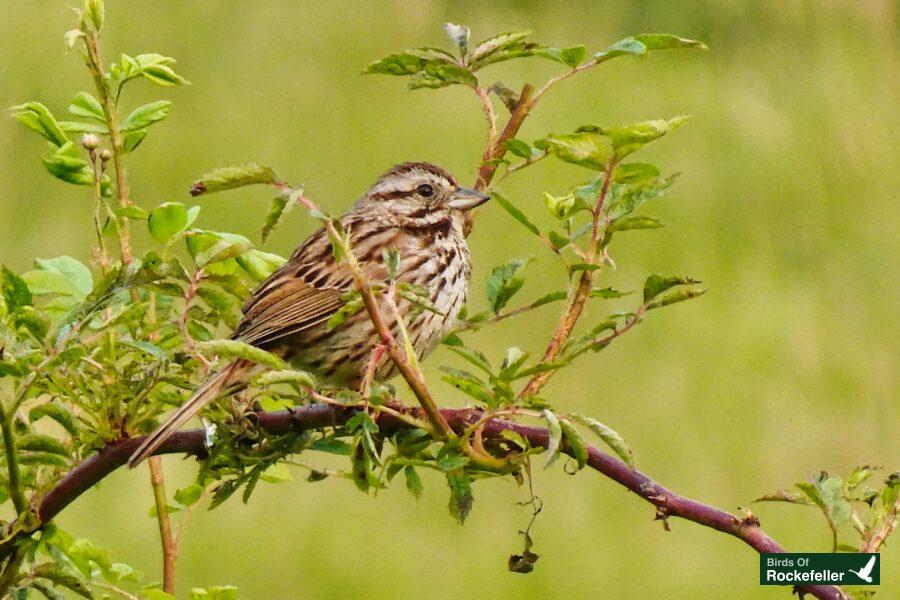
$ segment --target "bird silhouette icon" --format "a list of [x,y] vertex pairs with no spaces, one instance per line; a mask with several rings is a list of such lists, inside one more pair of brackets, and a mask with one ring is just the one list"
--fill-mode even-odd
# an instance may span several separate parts
[[851,569],[849,571],[856,574],[859,578],[867,582],[867,583],[871,583],[872,581],[871,573],[875,565],[878,556],[873,555],[864,567],[858,571]]

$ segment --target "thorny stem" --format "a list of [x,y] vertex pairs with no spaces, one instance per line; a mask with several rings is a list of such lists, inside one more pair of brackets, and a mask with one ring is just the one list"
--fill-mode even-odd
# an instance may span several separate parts
[[[555,331],[541,359],[542,363],[551,363],[558,357],[576,324],[583,310],[594,281],[595,271],[591,270],[583,270],[581,274],[574,292],[571,296],[568,306],[562,315]],[[605,170],[604,181],[595,206],[592,212],[592,232],[587,251],[586,262],[593,265],[601,253],[602,240],[599,235],[599,225],[602,215],[602,209],[609,191],[612,179],[611,175],[614,164],[610,163]],[[552,371],[544,371],[533,376],[519,394],[520,398],[537,394],[547,382],[552,375]]]
[[[82,28],[87,57],[88,66],[92,74],[109,133],[116,177],[116,187],[119,206],[125,207],[131,204],[124,164],[124,146],[123,137],[119,128],[116,103],[110,98],[107,76],[101,61],[96,33],[83,23]],[[120,249],[123,263],[128,265],[133,259],[130,241],[130,227],[126,218],[116,216]]]
[[162,466],[161,458],[156,456],[148,458],[151,486],[153,490],[154,500],[163,556],[163,590],[170,594],[174,594],[177,556],[178,556],[178,543],[173,534],[168,509],[164,476]]
[[880,548],[886,540],[894,531],[900,523],[900,498],[898,498],[888,513],[881,528],[864,544],[860,551],[869,553],[878,552]]
[[[762,530],[757,519],[741,519],[729,513],[681,495],[665,487],[620,460],[589,446],[587,466],[613,480],[655,507],[658,513],[670,518],[680,517],[737,538],[759,552],[784,553],[784,548]],[[57,516],[63,509],[115,470],[125,464],[128,458],[143,440],[140,436],[112,442],[78,465],[35,503],[39,520],[32,528],[21,529],[0,542],[0,558],[11,556],[17,547],[17,542]],[[345,423],[356,411],[347,408],[315,404],[288,410],[256,414],[261,427],[274,434],[279,434],[332,427],[337,423]],[[483,429],[484,438],[501,441],[504,431],[512,431],[520,435],[534,448],[546,448],[549,443],[548,430],[501,419],[491,419]],[[206,432],[202,429],[177,432],[157,450],[157,454],[180,453],[204,456]],[[457,433],[461,433],[481,418],[483,412],[472,409],[444,409],[442,413]],[[800,586],[799,590],[823,600],[836,600],[846,597],[838,587],[821,585]],[[410,425],[400,420],[391,420],[385,414],[379,425],[387,436]],[[12,531],[18,523],[14,522],[6,525],[4,532]],[[573,450],[565,446],[562,451],[568,454]]]
[[482,105],[482,109],[488,122],[488,139],[485,150],[483,154],[483,160],[490,160],[494,152],[496,141],[496,116],[488,92],[483,88],[476,85],[473,89],[480,100]]

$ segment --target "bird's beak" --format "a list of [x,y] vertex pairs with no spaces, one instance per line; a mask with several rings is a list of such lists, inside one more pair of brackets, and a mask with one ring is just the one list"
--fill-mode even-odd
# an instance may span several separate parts
[[449,208],[456,210],[467,211],[481,205],[490,199],[490,196],[481,192],[472,189],[464,188],[458,188],[452,195],[448,203]]

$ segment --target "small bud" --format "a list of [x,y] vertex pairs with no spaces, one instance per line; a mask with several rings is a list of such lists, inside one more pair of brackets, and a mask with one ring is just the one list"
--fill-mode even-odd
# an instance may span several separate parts
[[108,149],[103,149],[100,154],[100,157],[103,162],[110,160],[113,156],[111,151]]
[[98,135],[91,133],[86,133],[82,138],[81,143],[84,148],[88,150],[94,150],[98,147],[100,143],[100,139]]

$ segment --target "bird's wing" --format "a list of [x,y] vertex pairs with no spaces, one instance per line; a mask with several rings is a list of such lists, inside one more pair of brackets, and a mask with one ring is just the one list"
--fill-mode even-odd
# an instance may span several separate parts
[[322,230],[318,230],[301,246],[284,265],[257,288],[243,307],[243,317],[231,338],[253,345],[265,347],[285,337],[324,322],[342,306],[341,295],[352,287],[352,279],[346,267],[334,260],[330,243]]

